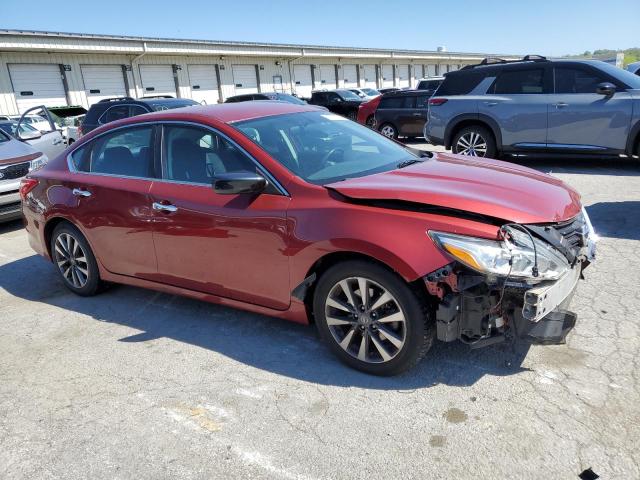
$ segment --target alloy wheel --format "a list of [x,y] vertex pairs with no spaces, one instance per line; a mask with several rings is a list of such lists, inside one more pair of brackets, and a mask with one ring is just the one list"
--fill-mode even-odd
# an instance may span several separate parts
[[349,277],[338,282],[331,289],[325,301],[325,318],[331,334],[340,347],[354,358],[367,363],[383,363],[392,360],[403,349],[406,339],[406,321],[404,313],[395,297],[386,289],[372,280],[362,277]]
[[394,138],[395,136],[395,130],[392,126],[388,125],[386,125],[381,128],[380,133],[389,138]]
[[487,142],[478,132],[471,131],[466,133],[459,138],[456,145],[456,153],[463,155],[481,157],[486,156],[487,150]]
[[55,250],[54,254],[56,263],[65,281],[75,288],[79,289],[85,286],[89,278],[89,267],[85,251],[79,241],[71,235],[67,233],[62,233],[56,238],[55,245]]

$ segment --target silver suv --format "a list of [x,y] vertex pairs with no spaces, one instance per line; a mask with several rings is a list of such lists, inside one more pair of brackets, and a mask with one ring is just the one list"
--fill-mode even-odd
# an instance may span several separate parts
[[629,72],[600,61],[549,60],[543,57],[530,55],[518,61],[507,61],[500,59],[485,59],[480,64],[467,66],[460,70],[446,74],[444,82],[429,101],[428,119],[423,134],[433,144],[444,145],[455,153],[474,156],[495,157],[501,154],[528,153],[560,153],[597,155],[638,155],[640,147],[640,77]]

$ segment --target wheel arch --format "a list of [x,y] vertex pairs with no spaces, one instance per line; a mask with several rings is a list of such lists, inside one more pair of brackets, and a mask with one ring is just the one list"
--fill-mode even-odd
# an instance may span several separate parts
[[44,226],[43,232],[44,236],[45,246],[49,258],[53,259],[51,248],[51,241],[53,232],[57,226],[63,223],[68,223],[71,225],[76,226],[70,220],[64,217],[56,216],[47,220]]
[[447,149],[451,149],[453,139],[458,132],[463,128],[474,125],[482,126],[489,129],[492,133],[496,142],[497,151],[502,151],[502,141],[501,132],[498,124],[495,120],[488,116],[483,114],[463,114],[456,117],[448,124],[445,130],[444,143]]
[[627,141],[626,152],[629,155],[635,155],[640,154],[640,120],[638,120],[632,127],[630,130]]
[[321,275],[335,265],[348,261],[359,260],[376,264],[397,275],[411,287],[422,295],[428,295],[425,285],[420,276],[416,276],[409,274],[410,267],[399,259],[397,261],[403,263],[402,267],[393,261],[389,262],[396,265],[391,265],[369,254],[357,251],[348,251],[337,251],[328,253],[318,258],[308,269],[302,283],[294,289],[295,295],[304,303],[310,323],[314,323],[313,312],[313,299],[317,282]]

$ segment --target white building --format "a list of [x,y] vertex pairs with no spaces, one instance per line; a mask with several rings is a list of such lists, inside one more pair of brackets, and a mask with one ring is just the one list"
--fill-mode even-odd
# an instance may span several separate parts
[[130,37],[32,31],[0,30],[0,114],[15,114],[35,105],[80,105],[87,107],[104,98],[121,96],[140,97],[154,95],[171,95],[210,104],[220,102],[233,95],[244,93],[280,91],[308,97],[313,89],[344,87],[415,87],[418,78],[440,75],[478,61],[489,55],[440,51],[398,50],[217,41]]

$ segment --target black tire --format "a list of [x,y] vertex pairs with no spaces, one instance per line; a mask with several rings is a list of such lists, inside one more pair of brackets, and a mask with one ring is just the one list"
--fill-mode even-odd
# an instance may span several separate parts
[[[420,361],[431,347],[435,338],[435,327],[433,316],[424,299],[397,274],[376,263],[360,260],[354,260],[336,264],[323,273],[319,279],[315,290],[313,306],[315,321],[321,337],[330,349],[341,361],[354,368],[369,374],[384,376],[396,375],[413,367]],[[388,342],[373,325],[365,327],[359,325],[359,321],[353,320],[353,324],[343,326],[347,331],[354,330],[346,347],[341,347],[338,340],[330,328],[343,328],[328,326],[326,310],[332,308],[326,303],[330,293],[334,292],[340,282],[345,280],[354,281],[354,277],[366,278],[371,283],[367,287],[367,297],[369,293],[369,286],[381,287],[393,297],[392,307],[397,306],[404,319],[402,327],[404,334],[404,342],[391,359],[386,361],[369,357],[371,361],[364,361],[356,357],[354,352],[349,353],[348,349],[357,350],[364,334],[357,330],[367,328],[367,335],[377,334],[377,341]],[[369,337],[366,345],[374,355],[380,350]],[[379,308],[381,319],[386,314]],[[391,323],[380,323],[386,328]],[[371,297],[370,304],[375,303]]]
[[379,132],[383,135],[389,138],[397,139],[398,137],[398,130],[393,124],[389,123],[383,123],[378,129]]
[[[478,125],[472,125],[467,127],[466,127],[457,132],[452,141],[452,152],[457,154],[468,155],[487,158],[496,158],[497,154],[497,150],[496,141],[492,133],[488,128]],[[472,149],[475,154],[465,152],[461,139],[465,137],[466,140],[471,135],[479,135],[486,147],[483,151]]]
[[[69,223],[65,222],[56,226],[51,237],[51,254],[54,265],[66,287],[78,295],[83,296],[92,296],[99,292],[102,283],[100,278],[98,266],[94,255],[85,237],[76,227]],[[84,258],[85,262],[74,258],[72,266],[70,261],[61,265],[60,262],[69,257],[62,254],[60,248],[57,249],[58,238],[62,242],[70,236],[79,246],[83,254],[80,258]],[[63,271],[67,266],[70,268],[75,268],[79,270],[86,271],[86,278],[84,282],[80,282],[81,277],[78,271],[70,273],[66,277]],[[74,284],[77,279],[79,284]]]

